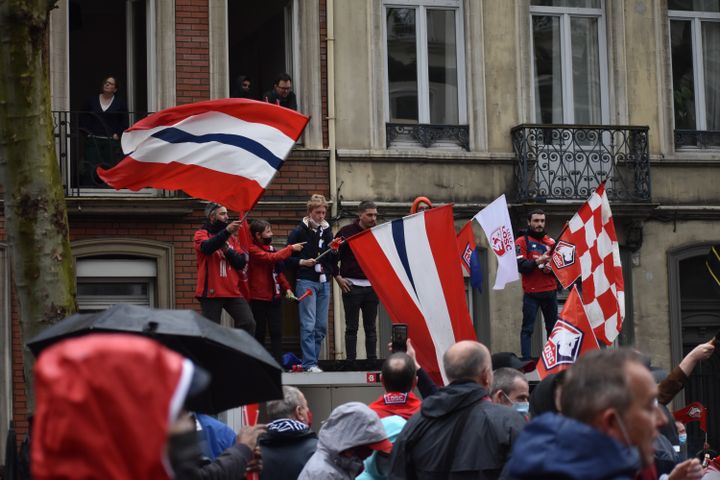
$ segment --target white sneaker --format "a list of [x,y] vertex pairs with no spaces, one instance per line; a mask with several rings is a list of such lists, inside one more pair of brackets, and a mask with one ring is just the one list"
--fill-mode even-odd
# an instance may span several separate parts
[[306,369],[306,372],[313,373],[321,373],[324,371],[317,366],[313,366]]

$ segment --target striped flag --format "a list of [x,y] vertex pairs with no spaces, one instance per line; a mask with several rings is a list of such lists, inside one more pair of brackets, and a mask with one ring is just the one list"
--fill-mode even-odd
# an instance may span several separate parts
[[551,267],[562,286],[567,288],[580,276],[582,283],[582,298],[591,325],[598,339],[607,345],[611,344],[620,332],[625,314],[624,283],[618,243],[611,210],[603,182],[572,218],[559,237],[551,257]]
[[458,259],[452,205],[445,205],[383,224],[349,238],[347,242],[394,323],[408,323],[408,336],[413,340],[419,362],[437,382],[442,378],[442,354],[453,344],[461,340],[476,340],[475,334],[467,305],[462,271]]
[[246,211],[252,208],[269,184],[306,126],[309,118],[295,111],[264,102],[242,99],[220,99],[184,105],[163,110],[137,122],[123,134],[121,142],[126,158],[110,170],[97,169],[97,173],[107,184],[116,189],[126,188],[135,191],[148,187],[172,190],[182,190],[195,197],[216,202],[236,211]]

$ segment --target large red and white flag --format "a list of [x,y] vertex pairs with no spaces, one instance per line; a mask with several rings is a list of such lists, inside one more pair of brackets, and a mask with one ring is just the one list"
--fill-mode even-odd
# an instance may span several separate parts
[[488,240],[489,245],[498,261],[495,283],[493,289],[504,289],[505,285],[520,278],[515,251],[515,243],[505,195],[503,194],[480,211],[473,217],[481,226]]
[[572,218],[560,236],[552,255],[551,267],[561,284],[567,289],[579,277],[582,282],[582,297],[588,317],[598,339],[607,345],[611,344],[620,332],[625,313],[624,283],[618,243],[611,210],[603,182],[580,209]]
[[221,99],[188,104],[163,110],[137,122],[124,133],[121,140],[123,151],[127,156],[117,165],[108,171],[98,167],[97,174],[112,188],[136,190],[148,187],[172,190],[182,190],[195,197],[216,202],[236,211],[249,211],[267,187],[306,126],[309,118],[297,112],[265,102],[242,99]]
[[557,321],[544,347],[540,358],[537,364],[537,370],[541,380],[551,373],[557,373],[571,367],[579,357],[588,352],[600,348],[597,340],[588,320],[586,313],[576,287],[574,287],[565,303]]
[[408,323],[408,335],[414,343],[419,362],[438,383],[442,377],[442,355],[453,344],[461,340],[477,340],[468,310],[461,266],[458,260],[452,205],[444,205],[383,224],[349,238],[347,242],[394,323]]

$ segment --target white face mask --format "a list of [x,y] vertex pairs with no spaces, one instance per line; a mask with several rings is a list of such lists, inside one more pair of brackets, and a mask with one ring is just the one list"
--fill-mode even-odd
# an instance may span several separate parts
[[687,441],[687,434],[685,433],[678,435],[680,445],[684,445]]
[[513,405],[513,409],[520,413],[524,416],[527,416],[529,412],[529,402],[515,402]]

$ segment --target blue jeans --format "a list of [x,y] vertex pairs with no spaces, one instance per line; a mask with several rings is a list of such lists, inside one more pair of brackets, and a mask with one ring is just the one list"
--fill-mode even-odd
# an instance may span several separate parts
[[307,297],[299,303],[300,335],[302,354],[302,367],[307,369],[318,364],[318,358],[322,342],[326,335],[327,331],[328,312],[330,296],[330,282],[321,283],[303,279],[297,279],[295,296],[300,297],[308,289],[312,290],[312,296]]
[[523,359],[529,359],[531,355],[531,341],[538,309],[542,309],[547,334],[549,338],[557,318],[558,313],[557,298],[557,293],[554,289],[553,291],[534,293],[525,293],[523,297],[523,318],[521,332],[521,350]]

